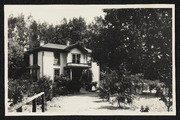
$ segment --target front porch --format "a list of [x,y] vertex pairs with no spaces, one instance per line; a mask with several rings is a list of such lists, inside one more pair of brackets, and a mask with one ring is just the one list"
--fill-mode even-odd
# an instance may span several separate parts
[[74,92],[80,92],[80,89],[83,85],[82,74],[83,76],[82,72],[83,74],[83,70],[86,70],[90,68],[90,66],[83,64],[79,65],[75,64],[68,64],[64,69],[66,74],[68,75],[73,82],[73,83],[77,85],[78,86],[73,86],[76,87],[76,91]]

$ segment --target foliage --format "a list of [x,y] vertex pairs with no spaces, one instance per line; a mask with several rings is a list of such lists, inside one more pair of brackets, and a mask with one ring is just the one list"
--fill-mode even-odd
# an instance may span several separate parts
[[139,80],[140,79],[134,79],[134,75],[133,77],[129,75],[129,72],[127,72],[124,64],[122,64],[119,68],[118,70],[114,70],[108,69],[106,72],[105,76],[102,78],[104,78],[101,82],[100,89],[99,87],[100,93],[101,94],[99,94],[101,98],[105,98],[105,99],[109,100],[109,99],[111,95],[115,96],[118,103],[119,108],[120,107],[120,103],[132,103],[133,99],[134,99],[134,95],[137,93],[132,90],[135,89],[139,89],[134,86],[136,86],[140,83]]
[[[67,40],[72,44],[78,41],[83,45],[87,46],[92,49],[93,53],[92,54],[93,60],[98,62],[101,66],[101,70],[103,69],[111,77],[116,80],[111,74],[115,74],[116,73],[111,73],[106,70],[107,67],[114,71],[119,71],[119,67],[122,63],[126,63],[126,69],[132,74],[142,73],[145,79],[155,80],[159,79],[160,81],[165,83],[165,87],[168,88],[168,94],[164,95],[170,100],[172,96],[172,9],[144,9],[105,9],[103,10],[105,14],[104,18],[100,17],[96,17],[94,21],[91,24],[87,25],[83,17],[75,18],[68,21],[64,18],[60,25],[50,25],[47,23],[37,23],[30,15],[26,20],[22,14],[17,17],[12,16],[14,15],[9,16],[8,23],[8,62],[9,78],[19,78],[19,73],[23,73],[24,69],[24,62],[23,49],[25,45],[29,45],[33,48],[38,46],[40,41],[45,41],[45,43],[55,43],[66,44]],[[117,73],[118,79],[126,79],[131,80],[127,74],[126,77],[122,76],[122,72]],[[72,81],[72,88],[78,90],[81,84],[75,85],[78,82]],[[110,92],[114,93],[113,81],[112,83],[107,81],[107,84],[112,85]],[[153,83],[150,86],[151,90],[157,85]],[[112,80],[105,75],[105,79]],[[140,87],[140,83],[135,85],[136,87]],[[137,76],[131,76],[134,80]],[[108,92],[109,94],[109,89],[106,89]]]
[[85,86],[87,91],[90,91],[92,86],[91,83],[92,85],[92,79],[93,75],[91,70],[87,69],[85,70],[83,70],[81,78],[80,82],[81,80],[82,84],[86,85]]
[[[92,24],[92,30],[93,38],[91,46],[93,49],[93,55],[94,59],[102,65],[106,65],[111,68],[115,68],[118,69],[118,67],[121,63],[126,62],[127,64],[127,69],[134,74],[139,73],[143,73],[145,78],[152,79],[158,79],[162,74],[164,69],[168,70],[166,76],[170,73],[171,63],[171,41],[172,35],[171,31],[172,27],[171,24],[172,22],[171,17],[172,17],[170,9],[105,9],[104,12],[106,13],[104,19],[98,19],[96,24]],[[100,33],[94,32],[97,27]]]
[[[158,79],[165,83],[166,87],[169,88],[169,93],[167,97],[171,98],[172,90],[171,92],[172,84],[172,9],[104,9],[105,15],[104,19],[100,19],[96,20],[98,22],[91,25],[90,30],[93,37],[90,44],[93,49],[93,56],[94,60],[101,64],[102,69],[106,68],[107,66],[112,69],[118,69],[118,66],[125,62],[127,63],[127,68],[132,74],[143,73],[145,79],[155,80]],[[94,32],[96,28],[98,28],[98,32]],[[154,86],[152,83],[151,90]]]
[[55,82],[53,86],[53,89],[54,95],[61,95],[72,94],[80,91],[81,86],[82,88],[82,83],[79,81],[71,80],[69,77],[69,76],[61,74],[60,76],[55,78]]
[[9,79],[8,82],[8,98],[13,101],[13,104],[17,104],[15,103],[20,102],[22,101],[24,96],[28,94],[29,94],[30,87],[32,83],[29,79],[28,75],[26,74],[25,78],[23,75],[21,78],[17,79]]
[[40,78],[39,79],[37,82],[38,87],[37,85],[38,88],[35,89],[37,89],[37,93],[44,92],[45,92],[46,101],[47,100],[51,100],[53,96],[52,93],[53,95],[52,91],[53,93],[52,88],[52,79],[51,81],[50,77],[44,76]]
[[18,78],[24,73],[25,69],[24,55],[23,51],[23,47],[21,46],[15,41],[10,40],[8,44],[8,74],[9,78],[13,78],[16,79]]
[[70,80],[68,76],[60,75],[60,76],[55,78],[55,82],[53,88],[53,94],[56,95],[64,95],[70,93],[71,91],[68,84],[70,84]]
[[145,106],[141,106],[141,110],[139,111],[144,112],[149,112],[149,107],[147,106],[143,107]]
[[25,69],[24,52],[24,46],[26,46],[28,41],[28,29],[26,23],[27,22],[22,14],[17,17],[15,17],[12,15],[9,16],[8,21],[8,71],[8,77],[14,79],[20,78],[20,76],[24,73]]

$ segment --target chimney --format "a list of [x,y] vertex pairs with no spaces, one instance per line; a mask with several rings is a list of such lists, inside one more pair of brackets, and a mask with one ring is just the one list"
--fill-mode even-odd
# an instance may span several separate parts
[[44,45],[44,41],[42,41],[44,40],[40,41],[40,46],[43,46]]
[[67,41],[66,44],[68,47],[70,45],[70,41]]
[[24,52],[28,51],[29,49],[29,45],[25,45],[24,48]]

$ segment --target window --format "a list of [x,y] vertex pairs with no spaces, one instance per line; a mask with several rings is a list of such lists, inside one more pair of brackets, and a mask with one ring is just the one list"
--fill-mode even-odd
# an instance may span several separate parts
[[37,52],[35,53],[33,53],[33,63],[34,65],[37,64],[38,59],[38,55]]
[[54,69],[54,81],[56,81],[56,78],[60,76],[60,69]]
[[60,65],[60,53],[56,52],[54,52],[54,65]]
[[72,54],[72,63],[78,63],[79,64],[80,63],[80,59],[81,55],[79,54]]

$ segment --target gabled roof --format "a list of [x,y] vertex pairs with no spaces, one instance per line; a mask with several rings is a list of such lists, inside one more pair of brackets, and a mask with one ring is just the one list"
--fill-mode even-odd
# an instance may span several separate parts
[[82,47],[79,43],[77,43],[67,46],[68,45],[56,44],[52,43],[48,43],[44,45],[43,45],[32,50],[28,51],[28,53],[31,53],[36,51],[47,50],[51,50],[49,51],[54,50],[58,50],[66,52],[70,51],[72,49],[77,47],[78,48],[81,50],[83,51],[81,52],[91,53],[92,51],[90,49]]
[[82,50],[82,52],[89,53],[91,53],[91,50],[86,48],[82,46],[77,42],[77,43],[70,45],[65,48],[65,50],[69,50],[68,51],[74,48],[80,48],[78,49]]
[[64,50],[67,46],[66,45],[56,44],[51,43],[48,43],[46,44],[39,47],[47,48],[56,49]]

